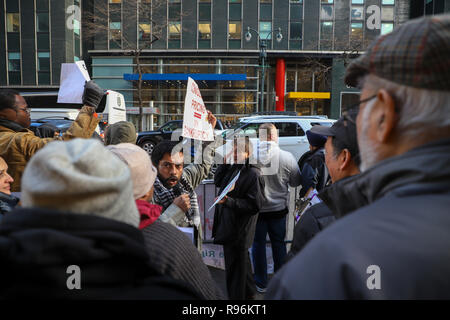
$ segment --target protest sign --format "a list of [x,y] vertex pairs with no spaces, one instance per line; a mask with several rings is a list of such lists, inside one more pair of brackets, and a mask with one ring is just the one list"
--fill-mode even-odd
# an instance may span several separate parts
[[203,102],[198,86],[193,79],[189,77],[188,82],[186,95],[184,109],[182,137],[206,141],[214,141],[214,136],[213,129],[207,118],[207,110]]
[[86,67],[84,61],[78,61],[74,63],[63,63],[61,68],[60,83],[60,88],[58,94],[58,98],[57,103],[72,103],[81,104],[84,90],[85,82],[91,80]]
[[225,197],[227,193],[233,190],[236,182],[238,179],[240,175],[240,171],[231,181],[225,188],[213,204],[208,210],[209,211],[221,200]]

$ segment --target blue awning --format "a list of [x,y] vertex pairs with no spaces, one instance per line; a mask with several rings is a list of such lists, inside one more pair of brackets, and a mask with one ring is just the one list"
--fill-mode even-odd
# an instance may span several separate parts
[[[246,74],[182,74],[178,73],[156,74],[152,74],[146,73],[142,75],[142,80],[149,81],[155,81],[176,80],[187,81],[189,76],[196,81],[244,81],[247,79]],[[124,74],[123,77],[124,80],[139,80],[139,74]]]

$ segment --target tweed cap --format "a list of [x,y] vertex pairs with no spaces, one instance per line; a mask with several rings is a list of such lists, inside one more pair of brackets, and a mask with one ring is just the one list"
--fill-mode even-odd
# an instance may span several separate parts
[[379,37],[370,45],[365,53],[353,61],[346,70],[345,81],[347,85],[357,87],[359,78],[369,73],[401,85],[424,89],[446,91],[450,90],[450,13],[428,17],[414,19],[400,26],[390,33]]
[[93,215],[111,219],[137,227],[141,219],[133,197],[133,189],[130,177],[130,171],[126,164],[109,151],[97,139],[74,139],[67,142],[59,141],[51,142],[34,155],[26,166],[21,183],[21,202],[23,207],[32,207],[57,210],[71,213]]

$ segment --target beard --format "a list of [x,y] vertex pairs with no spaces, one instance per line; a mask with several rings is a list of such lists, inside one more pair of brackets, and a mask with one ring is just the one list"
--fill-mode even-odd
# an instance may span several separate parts
[[[165,188],[170,189],[171,189],[178,184],[179,180],[177,176],[173,175],[166,179],[162,177],[162,176],[158,174],[158,178]],[[173,185],[169,185],[169,181],[177,182]]]
[[368,136],[369,126],[369,117],[375,102],[374,100],[370,105],[368,103],[363,112],[362,117],[361,133],[358,136],[358,144],[361,160],[360,167],[360,171],[363,172],[369,169],[379,162],[379,154],[377,146],[372,143]]

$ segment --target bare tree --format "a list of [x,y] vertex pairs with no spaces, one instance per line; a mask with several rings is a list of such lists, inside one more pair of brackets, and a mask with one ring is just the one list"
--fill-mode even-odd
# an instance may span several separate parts
[[[159,18],[157,22],[154,18],[160,10],[165,10],[167,4],[167,0],[129,0],[126,6],[119,4],[109,4],[105,1],[96,4],[91,12],[85,12],[83,36],[88,39],[94,39],[99,33],[108,34],[108,40],[115,48],[123,50],[126,55],[133,56],[136,64],[136,70],[138,75],[137,88],[139,115],[138,118],[138,131],[142,131],[143,100],[142,96],[143,72],[141,64],[142,50],[151,48],[153,43],[161,38],[167,27],[167,23],[161,23]],[[133,16],[136,20],[137,37],[135,32],[130,36],[125,35],[123,31],[123,20],[128,19],[133,19]],[[120,17],[121,25],[115,23],[112,17]],[[177,25],[171,27],[177,28]]]

